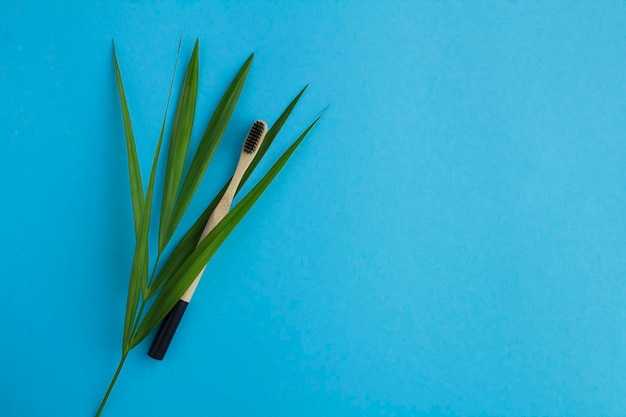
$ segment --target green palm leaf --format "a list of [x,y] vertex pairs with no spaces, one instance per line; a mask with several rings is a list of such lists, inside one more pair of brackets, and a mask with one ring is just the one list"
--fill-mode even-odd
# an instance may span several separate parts
[[147,337],[150,333],[168,313],[225,240],[266,189],[283,167],[293,153],[323,115],[319,115],[311,124],[284,153],[257,184],[209,234],[197,247],[168,282],[156,299],[142,321],[136,333],[132,339],[130,347],[134,347]]
[[[230,181],[229,179],[202,214],[181,240],[172,252],[158,274],[153,284],[149,289],[147,294],[148,298],[152,297],[169,280],[173,274],[183,263],[195,249],[198,243],[201,234],[207,222],[210,215],[214,210],[226,189]],[[280,131],[298,102],[304,93],[308,86],[305,86],[289,104],[270,129],[267,134],[252,162],[242,178],[238,190],[239,191],[256,167]]]
[[113,42],[113,53],[115,72],[118,91],[120,97],[123,123],[124,127],[130,180],[130,187],[136,237],[138,236],[140,227],[143,202],[144,196],[141,176],[132,124],[127,102],[118,61],[115,48],[115,44]]
[[167,232],[170,228],[170,219],[180,185],[192,131],[195,114],[198,85],[198,77],[199,65],[198,52],[199,42],[197,39],[190,59],[181,90],[174,118],[172,132],[169,146],[162,201],[159,234],[159,249],[162,250]]
[[[133,129],[118,61],[113,44],[115,74],[120,97],[127,152],[136,243],[129,282],[121,360],[96,413],[96,417],[100,416],[125,362],[128,352],[145,339],[171,309],[201,270],[274,179],[297,148],[320,119],[321,115],[313,121],[253,188],[213,230],[198,246],[198,240],[207,220],[225,191],[227,184],[177,245],[154,281],[148,279],[149,265],[149,234],[156,175],[182,39],[181,37],[161,129],[152,163],[146,194],[144,194]],[[163,193],[157,255],[152,276],[159,266],[159,258],[166,247],[190,202],[228,125],[241,93],[254,56],[253,53],[245,62],[222,97],[206,129],[186,175],[184,171],[195,113],[198,86],[199,44],[197,40],[186,71],[175,114],[168,154]],[[248,179],[287,120],[306,89],[306,86],[289,104],[267,134],[252,163],[243,176],[240,187]],[[143,312],[148,305],[149,309],[144,317]],[[155,296],[151,305],[147,302]]]
[[[122,347],[123,357],[131,349],[130,342],[133,329],[139,317],[136,318],[140,297],[143,294],[144,301],[147,292],[149,261],[149,250],[148,241],[152,201],[156,172],[169,106],[182,39],[180,39],[174,71],[170,85],[164,117],[152,165],[146,197],[139,218],[139,228],[137,232],[137,238],[131,270],[127,300]],[[135,148],[134,137],[131,139],[132,147]],[[124,90],[120,79],[118,86],[122,86],[120,91]],[[116,69],[118,68],[117,61],[115,60]]]

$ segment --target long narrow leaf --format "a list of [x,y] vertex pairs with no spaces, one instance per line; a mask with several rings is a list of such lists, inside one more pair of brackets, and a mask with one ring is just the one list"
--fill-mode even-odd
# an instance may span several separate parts
[[165,247],[165,241],[170,225],[170,219],[180,185],[190,140],[195,114],[198,85],[198,69],[199,65],[198,52],[199,41],[197,39],[187,68],[180,94],[174,118],[172,132],[169,146],[162,201],[159,234],[159,252]]
[[124,355],[131,349],[130,343],[135,321],[141,318],[136,317],[140,296],[143,292],[144,301],[146,296],[148,279],[149,259],[149,248],[148,241],[150,222],[152,201],[156,172],[167,116],[180,49],[182,42],[182,37],[179,43],[174,72],[170,85],[164,117],[152,165],[147,192],[140,216],[140,226],[137,235],[137,240],[134,253],[130,276],[123,336],[122,349]]
[[149,260],[148,239],[154,183],[155,174],[162,141],[160,136],[154,158],[145,203],[143,210],[140,231],[135,250],[132,264],[128,297],[127,302],[127,311],[125,321],[123,347],[123,352],[133,348],[130,344],[132,329],[136,320],[140,320],[136,315],[142,283],[147,283],[147,279],[149,266]]
[[168,229],[160,242],[160,247],[165,247],[170,239],[188,206],[199,184],[226,129],[238,101],[255,54],[251,54],[234,78],[221,99],[205,131],[189,168],[173,210]]
[[195,278],[208,262],[228,236],[263,193],[313,127],[320,120],[321,114],[298,138],[283,154],[259,182],[208,235],[198,246],[171,279],[156,299],[142,321],[135,335],[131,341],[131,349],[145,339],[173,307]]
[[113,46],[113,53],[115,72],[118,91],[120,97],[122,114],[126,143],[130,182],[131,197],[136,237],[139,233],[141,215],[144,197],[142,182],[132,124],[125,93],[114,43]]
[[[184,236],[175,248],[162,268],[156,278],[153,285],[149,289],[148,294],[148,298],[152,297],[171,277],[193,251],[197,245],[201,234],[211,214],[227,188],[229,181],[225,183],[221,190],[215,197],[199,218]],[[305,91],[307,87],[306,85],[289,104],[273,125],[267,134],[250,166],[246,171],[244,175],[237,191],[239,191],[256,167],[282,128]]]

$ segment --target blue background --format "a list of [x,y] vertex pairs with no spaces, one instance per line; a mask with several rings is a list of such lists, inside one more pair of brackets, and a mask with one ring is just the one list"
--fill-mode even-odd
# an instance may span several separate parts
[[626,4],[622,1],[537,2],[515,1],[463,2],[288,1],[258,2],[64,2],[3,0],[0,6],[0,176],[1,193],[0,414],[4,416],[93,416],[119,359],[127,285],[134,241],[122,125],[113,71],[111,39],[115,38],[145,176],[157,139],[180,34],[184,34],[180,68],[185,68],[195,37],[200,37],[200,82],[195,144],[229,80],[251,52],[257,53],[242,98],[215,159],[183,224],[188,226],[232,172],[243,137],[254,118],[273,121],[306,82],[311,86],[268,157],[272,161],[328,103],[331,109],[270,188],[214,257],[164,362],[146,357],[147,342],[132,352],[106,408],[104,416],[184,416],[626,415]]

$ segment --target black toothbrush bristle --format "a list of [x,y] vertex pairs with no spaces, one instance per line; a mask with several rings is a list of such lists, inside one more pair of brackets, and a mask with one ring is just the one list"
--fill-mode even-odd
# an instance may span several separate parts
[[265,132],[266,126],[264,122],[260,121],[256,121],[252,126],[245,141],[243,148],[244,152],[250,154],[254,153],[262,137]]

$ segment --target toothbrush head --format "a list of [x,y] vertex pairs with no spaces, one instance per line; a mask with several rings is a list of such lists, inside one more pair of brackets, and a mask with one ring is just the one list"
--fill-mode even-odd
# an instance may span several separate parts
[[255,153],[260,143],[263,139],[266,133],[267,129],[267,124],[261,120],[255,121],[250,129],[243,146],[243,151],[249,154]]

